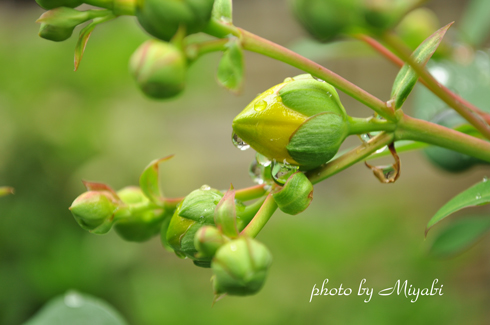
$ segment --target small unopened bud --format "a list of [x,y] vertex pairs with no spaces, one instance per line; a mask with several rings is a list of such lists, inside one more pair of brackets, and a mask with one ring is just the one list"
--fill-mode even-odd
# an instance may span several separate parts
[[38,4],[38,5],[47,10],[48,10],[60,7],[65,7],[74,8],[83,4],[83,0],[35,0]]
[[216,294],[222,294],[237,295],[241,296],[255,294],[262,288],[272,261],[272,256],[268,249],[261,243],[253,239],[246,237],[241,237],[225,244],[217,251],[212,261],[212,268],[215,276],[214,281],[214,290]]
[[78,224],[84,229],[94,233],[102,234],[108,232],[112,225],[115,211],[117,210],[118,205],[113,200],[113,198],[110,193],[103,191],[88,191],[79,196],[73,203],[70,210]]
[[308,75],[301,75],[293,78],[288,78],[285,82],[275,86],[261,94],[244,109],[233,121],[233,129],[237,136],[261,154],[269,159],[300,166],[304,169],[310,169],[318,166],[330,160],[337,152],[348,133],[347,116],[334,87],[324,81],[318,80]]
[[202,31],[210,21],[214,0],[181,0],[177,1],[173,0],[137,0],[136,12],[136,16],[142,27],[150,34],[155,37],[165,41],[170,41],[180,27],[185,28],[186,35]]
[[149,40],[141,45],[132,56],[130,62],[130,70],[138,85],[147,96],[159,99],[171,98],[177,95],[184,89],[187,64],[185,57],[181,51],[173,45],[169,43],[155,40]]
[[[160,232],[160,228],[164,218],[164,211],[161,209],[156,209],[154,210],[149,210],[137,213],[125,218],[122,218],[115,223],[114,228],[117,233],[124,239],[128,241],[141,242],[151,239]],[[117,194],[122,201],[127,205],[146,203],[150,201],[143,193],[139,187],[130,186],[124,188],[117,192]]]
[[204,226],[199,229],[196,233],[194,239],[194,244],[199,253],[199,256],[204,257],[213,257],[218,249],[226,242],[226,239],[218,229],[212,226]]
[[295,215],[305,210],[310,204],[313,198],[313,185],[305,175],[303,172],[297,172],[290,176],[285,185],[277,191],[273,192],[272,195],[280,210],[288,214]]
[[74,28],[78,25],[98,16],[97,11],[80,11],[65,7],[60,7],[46,12],[36,21],[41,24],[39,36],[46,39],[54,41],[63,41],[67,39],[72,35]]

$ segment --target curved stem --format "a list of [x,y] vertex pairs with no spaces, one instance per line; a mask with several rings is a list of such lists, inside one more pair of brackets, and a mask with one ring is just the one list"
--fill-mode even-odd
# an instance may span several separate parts
[[399,121],[397,129],[395,133],[396,137],[396,140],[410,140],[419,141],[453,150],[490,162],[490,142],[473,137],[455,130],[444,127],[433,123],[418,119],[416,119],[404,114],[402,118]]
[[387,133],[383,132],[369,141],[341,156],[329,162],[325,165],[306,172],[306,175],[314,185],[315,184],[343,170],[368,157],[374,152],[393,142],[395,137],[393,133]]
[[235,198],[241,201],[246,201],[256,199],[261,197],[268,192],[265,189],[265,184],[261,184],[263,185],[258,185],[238,190],[235,191]]
[[396,124],[390,121],[384,120],[379,119],[375,117],[363,118],[357,118],[348,116],[349,132],[350,135],[355,134],[362,134],[371,132],[382,131],[394,131],[396,128]]
[[237,224],[238,228],[240,231],[244,229],[246,225],[248,225],[260,209],[265,201],[266,197],[263,197],[252,204],[248,205],[245,209],[244,211],[237,215]]
[[253,238],[256,237],[265,225],[276,210],[278,206],[277,205],[271,194],[269,194],[262,205],[260,209],[256,214],[252,220],[245,228],[240,234],[246,235]]
[[[363,34],[355,34],[354,37],[364,42],[370,46],[379,53],[397,66],[401,68],[406,63],[402,60],[389,50],[380,43],[371,37]],[[456,94],[440,83],[436,81],[439,88],[450,96],[456,101],[458,101],[462,103],[469,108],[474,111],[482,117],[486,122],[490,124],[490,114],[484,112],[474,105],[463,98]],[[429,87],[427,83],[424,79],[419,78],[419,81],[426,86],[428,89]]]
[[201,56],[208,53],[219,51],[224,51],[229,40],[227,39],[218,39],[214,40],[198,43],[193,43],[185,45],[185,51],[186,55],[189,59],[193,61],[197,59]]
[[419,76],[421,78],[427,83],[427,87],[436,95],[448,105],[454,109],[463,117],[482,133],[486,138],[490,139],[490,125],[487,123],[478,115],[472,110],[461,102],[456,100],[441,88],[439,83],[434,78],[425,68],[418,64],[413,60],[403,44],[394,33],[386,33],[383,37],[384,41],[396,51],[400,57],[412,67]]

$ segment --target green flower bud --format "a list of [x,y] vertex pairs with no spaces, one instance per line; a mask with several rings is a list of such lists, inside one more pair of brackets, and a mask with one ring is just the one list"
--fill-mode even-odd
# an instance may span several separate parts
[[218,229],[212,226],[204,226],[199,229],[196,233],[194,239],[194,245],[198,251],[200,257],[213,257],[218,249],[226,242],[226,239],[221,233]]
[[328,83],[315,79],[309,75],[299,75],[273,87],[261,94],[250,103],[233,121],[233,129],[235,134],[257,151],[268,159],[300,166],[305,170],[316,167],[330,160],[335,155],[348,134],[347,115],[341,103],[335,88]]
[[313,185],[305,175],[303,172],[297,172],[290,176],[285,185],[272,193],[272,195],[280,210],[288,214],[295,215],[305,210],[311,203],[313,196]]
[[39,36],[46,39],[54,41],[63,41],[69,38],[72,34],[75,27],[80,24],[94,18],[95,11],[77,11],[77,10],[65,7],[60,7],[46,12],[36,21],[41,24]]
[[130,62],[130,70],[138,85],[147,96],[159,99],[171,98],[177,95],[184,89],[187,64],[185,57],[181,51],[172,44],[155,40],[149,40],[141,45],[132,56]]
[[[141,242],[146,241],[153,237],[160,232],[160,228],[165,217],[165,213],[161,208],[156,210],[150,210],[132,215],[126,218],[122,218],[115,223],[114,228],[117,233],[124,239],[128,241]],[[117,192],[120,199],[127,205],[143,203],[149,202],[149,200],[143,193],[139,187],[132,186],[126,187]]]
[[[464,154],[444,148],[435,146],[430,146],[423,151],[431,163],[444,170],[453,173],[462,172],[470,168],[479,163],[486,164],[486,162],[468,155]],[[466,122],[458,113],[453,110],[447,110],[435,116],[432,122],[446,127],[453,128]]]
[[106,191],[88,191],[79,196],[73,203],[71,207],[69,208],[75,219],[82,228],[91,232],[99,234],[107,233],[110,229],[113,223],[114,215],[118,207],[116,200],[110,192]]
[[48,10],[60,7],[65,7],[74,8],[83,4],[83,0],[35,0],[38,4],[38,5],[47,10]]
[[330,41],[346,31],[360,16],[359,5],[359,0],[291,0],[292,8],[295,15],[304,28],[314,37],[320,41],[325,42]]
[[214,225],[214,215],[215,209],[223,196],[219,191],[202,186],[203,188],[192,192],[181,202],[175,211],[170,222],[166,235],[166,240],[178,256],[183,257],[187,257],[197,261],[209,263],[212,258],[199,255],[194,240],[197,232],[201,227]]
[[376,31],[389,29],[393,27],[410,7],[413,1],[409,0],[363,0],[362,9],[365,20],[366,27],[373,29]]
[[180,27],[184,28],[187,35],[202,31],[210,21],[214,0],[182,0],[178,1],[172,0],[137,0],[136,15],[141,26],[150,34],[155,37],[165,41],[170,41]]
[[262,244],[255,240],[247,237],[241,237],[225,244],[217,251],[212,261],[212,268],[215,276],[214,281],[214,290],[216,294],[222,294],[237,295],[241,296],[255,294],[261,289],[266,279],[267,273],[272,261],[272,256],[268,249]]

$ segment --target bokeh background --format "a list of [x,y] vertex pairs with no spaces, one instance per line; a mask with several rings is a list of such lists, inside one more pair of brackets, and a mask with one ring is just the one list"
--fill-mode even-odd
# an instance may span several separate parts
[[[131,324],[196,323],[279,324],[311,323],[354,324],[480,324],[488,322],[490,297],[490,239],[485,239],[465,254],[450,260],[435,259],[426,253],[432,236],[424,241],[424,228],[431,215],[451,197],[489,173],[488,167],[477,167],[463,174],[447,174],[430,165],[419,152],[402,154],[402,177],[394,184],[382,185],[363,164],[359,164],[315,186],[314,200],[309,209],[296,217],[277,212],[258,238],[270,248],[275,259],[265,286],[257,295],[243,298],[227,297],[212,307],[211,270],[194,267],[190,261],[182,260],[162,248],[158,237],[141,244],[123,242],[114,232],[101,236],[89,234],[79,227],[67,209],[75,197],[84,191],[81,179],[104,182],[117,189],[137,183],[140,171],[153,159],[175,153],[175,158],[162,165],[161,182],[167,196],[182,196],[204,184],[223,189],[231,183],[237,188],[253,185],[247,171],[255,153],[238,151],[230,141],[232,119],[259,93],[289,77],[301,72],[282,63],[251,53],[246,54],[246,83],[242,95],[234,96],[214,82],[219,54],[211,54],[199,60],[189,70],[187,87],[184,94],[173,101],[153,102],[141,94],[128,73],[128,60],[133,51],[148,37],[130,16],[97,27],[91,38],[79,70],[73,73],[73,52],[77,38],[58,44],[38,38],[36,20],[44,11],[33,2],[0,2],[0,185],[14,186],[17,194],[0,199],[0,324],[21,324],[52,298],[73,289],[102,298],[117,308]],[[293,47],[381,98],[388,99],[397,69],[377,55],[325,58],[304,46],[305,33],[293,18],[285,0],[234,0],[235,24],[283,45]],[[407,280],[415,287],[428,287],[436,277],[443,285],[444,296],[420,297],[415,304],[402,296],[374,296],[368,304],[355,294],[362,278],[377,291],[392,286],[398,279]],[[436,0],[429,4],[443,25],[460,17],[467,1]],[[351,287],[355,293],[347,297],[317,297],[309,304],[313,284],[320,285],[327,277],[332,287]],[[370,110],[341,94],[344,105],[351,116],[371,116]],[[359,139],[351,139],[349,145],[358,143]]]

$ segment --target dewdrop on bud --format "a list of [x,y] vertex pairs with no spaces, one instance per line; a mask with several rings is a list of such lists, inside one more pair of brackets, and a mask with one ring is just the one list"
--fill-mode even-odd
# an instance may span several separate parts
[[130,62],[130,70],[138,85],[147,96],[158,99],[164,99],[173,97],[180,93],[185,87],[185,79],[187,64],[185,57],[181,51],[173,45],[166,42],[154,40],[149,40],[141,45],[132,56]]
[[237,136],[269,160],[299,166],[304,170],[316,167],[330,160],[335,155],[348,134],[348,128],[347,115],[333,86],[309,75],[300,75],[273,87],[261,94],[248,105],[233,121],[233,130]]

